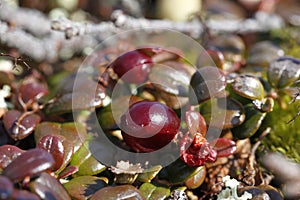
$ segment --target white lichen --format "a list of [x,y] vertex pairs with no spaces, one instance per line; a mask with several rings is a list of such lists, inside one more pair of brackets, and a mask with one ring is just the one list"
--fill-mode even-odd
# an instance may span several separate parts
[[226,176],[222,178],[222,182],[223,181],[226,188],[219,193],[217,200],[247,200],[252,199],[252,194],[245,192],[242,196],[238,196],[237,191],[237,189],[240,183],[235,179],[231,179],[230,176]]
[[10,86],[6,85],[5,84],[1,90],[0,88],[0,108],[2,108],[6,109],[7,107],[7,103],[5,102],[5,98],[9,97],[11,93],[10,92],[11,89]]

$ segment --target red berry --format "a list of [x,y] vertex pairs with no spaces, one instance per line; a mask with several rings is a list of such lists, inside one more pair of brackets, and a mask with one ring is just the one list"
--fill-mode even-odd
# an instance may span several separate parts
[[174,111],[169,108],[165,105],[158,102],[144,101],[140,101],[130,106],[129,110],[121,117],[121,123],[122,135],[125,143],[133,149],[138,152],[151,152],[159,149],[163,147],[169,143],[174,138],[178,131],[180,126],[180,121]]
[[120,56],[112,63],[112,67],[115,73],[125,82],[138,84],[142,83],[147,79],[150,68],[153,63],[151,57],[147,55],[139,50],[133,50],[135,51],[130,51],[125,53]]
[[217,153],[200,133],[196,133],[194,136],[193,140],[189,137],[184,137],[181,141],[180,151],[181,155],[181,160],[182,160],[188,165],[194,167],[204,165],[205,162],[212,162],[216,160],[217,154]]

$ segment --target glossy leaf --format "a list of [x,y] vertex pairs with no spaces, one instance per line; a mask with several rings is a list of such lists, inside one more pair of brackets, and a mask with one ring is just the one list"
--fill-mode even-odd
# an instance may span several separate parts
[[69,195],[61,183],[55,178],[47,173],[42,173],[39,177],[32,182],[30,184],[30,189],[35,193],[42,199],[47,199],[66,200],[71,200],[71,199]]
[[206,177],[206,170],[205,166],[202,166],[200,170],[194,175],[185,181],[185,186],[186,184],[187,188],[191,189],[195,189],[202,185],[202,184],[204,181]]
[[4,146],[0,146],[0,171],[6,167],[8,165],[15,159],[23,153],[24,151],[17,147],[12,145],[2,145]]
[[292,85],[295,81],[299,79],[300,73],[300,60],[292,57],[281,57],[271,63],[268,69],[267,74],[268,80],[273,87],[279,88],[283,88]]
[[[116,123],[120,123],[120,119],[121,117],[133,103],[143,100],[142,98],[135,96],[130,96],[124,95],[126,96],[121,96],[113,100],[112,104],[109,105],[100,109],[97,113],[98,120],[102,129],[105,130],[110,130],[118,128]],[[112,109],[113,106],[113,111]]]
[[188,89],[191,76],[185,69],[185,68],[184,64],[176,61],[169,61],[163,63],[157,64],[152,67],[151,70],[149,77],[150,82],[152,83],[154,87],[164,91],[171,94],[178,96],[187,96],[188,94]]
[[210,48],[212,49],[208,49],[205,51],[201,52],[197,59],[197,63],[196,64],[198,68],[208,66],[216,66],[221,69],[223,69],[224,61],[224,56],[222,52],[216,49]]
[[158,173],[159,173],[162,168],[163,167],[159,165],[155,165],[157,166],[154,166],[148,169],[146,169],[141,173],[138,175],[137,180],[141,182],[151,182],[152,179],[155,178]]
[[231,155],[236,151],[237,147],[234,141],[230,139],[226,138],[217,138],[216,140],[212,142],[213,147],[217,152],[217,157],[227,157]]
[[76,173],[78,171],[78,167],[76,166],[70,165],[66,167],[59,173],[58,179],[65,178],[71,175]]
[[0,199],[10,199],[8,198],[12,195],[13,189],[13,184],[7,177],[3,176],[0,175]]
[[107,184],[106,183],[103,179],[95,176],[80,176],[70,180],[70,181],[64,184],[64,186],[68,192],[70,194],[71,198],[79,200],[84,200],[90,197],[96,192],[102,188],[106,187]]
[[196,104],[201,103],[209,99],[218,95],[222,92],[224,92],[226,84],[226,79],[223,72],[216,67],[203,67],[199,69],[193,74],[193,75],[190,82],[191,88],[190,86],[189,95],[191,104]]
[[203,116],[206,120],[209,125],[210,126],[216,128],[222,128],[226,129],[234,127],[239,125],[244,121],[245,117],[245,112],[243,107],[239,102],[232,98],[220,98],[216,99],[213,99],[201,105],[201,107],[200,111]]
[[258,42],[253,45],[249,50],[249,54],[248,59],[247,61],[249,65],[256,66],[267,67],[271,62],[275,60],[279,57],[284,55],[284,51],[278,46],[274,44],[270,41],[261,41],[263,42]]
[[67,123],[62,123],[62,124],[51,122],[43,122],[37,126],[35,133],[35,139],[37,142],[44,136],[49,134],[60,135],[66,138],[66,140],[67,140],[72,143],[74,148],[74,152],[77,152],[85,140],[87,133],[85,128],[82,124],[78,123],[76,124],[71,122]]
[[43,137],[42,137],[38,144],[36,145],[40,148],[43,149],[52,154],[53,157],[55,161],[53,168],[55,170],[60,169],[58,168],[62,165],[64,156],[64,147],[62,143],[62,142],[64,139],[65,138],[53,135],[47,135]]
[[231,86],[234,92],[246,98],[253,100],[259,99],[260,100],[264,98],[264,88],[262,84],[259,79],[254,76],[250,75],[242,75],[235,78],[234,81]]
[[[73,146],[69,143],[67,144],[63,142],[66,140],[63,136],[57,135],[44,135],[46,136],[42,137],[37,145],[38,147],[47,151],[52,154],[53,157],[55,161],[55,165],[53,166],[53,170],[55,171],[59,169],[64,163],[65,162],[65,158],[70,161],[70,156],[66,155],[71,153],[72,156]],[[67,151],[66,146],[67,145],[71,148],[67,149],[70,151]]]
[[216,48],[222,52],[224,52],[226,58],[226,54],[231,53],[238,54],[242,54],[245,49],[245,45],[243,41],[239,36],[232,34],[223,34],[225,35],[221,35],[218,37],[214,37],[216,38],[212,41],[211,41],[210,45]]
[[82,175],[94,175],[100,173],[106,169],[106,166],[102,165],[99,161],[95,159],[93,155],[90,155],[89,158],[84,161],[79,167],[79,169],[77,173],[75,174]]
[[172,183],[176,184],[178,183],[182,183],[184,182],[199,172],[202,168],[202,166],[198,167],[191,167],[189,166],[180,159],[178,159],[166,167],[161,170],[158,176],[162,179],[166,179]]
[[21,190],[15,189],[14,188],[13,193],[11,198],[15,200],[40,200],[40,199],[37,195],[30,192],[26,190]]
[[20,140],[26,137],[34,131],[34,130],[41,120],[40,116],[36,114],[31,114],[27,115],[23,118],[20,121],[19,119],[22,115],[21,111],[15,110],[10,110],[4,114],[3,120],[5,128],[11,137],[15,140]]
[[101,86],[96,83],[93,79],[86,74],[82,74],[76,73],[78,74],[73,74],[66,78],[61,82],[60,87],[57,92],[58,96],[56,97],[54,102],[48,105],[45,109],[47,114],[57,114],[70,113],[75,110],[81,110],[93,108],[102,105],[102,101],[105,97],[105,89]]
[[257,187],[265,192],[269,195],[270,199],[275,200],[283,200],[283,198],[280,192],[275,188],[270,185],[261,185],[257,186]]
[[253,105],[251,104],[249,104],[245,106],[245,111],[246,117],[244,122],[240,125],[232,129],[232,132],[234,137],[239,139],[243,139],[251,137],[259,128],[262,122],[266,115],[266,113],[263,113],[255,109]]
[[135,186],[129,185],[123,185],[119,186],[111,187],[106,187],[99,190],[89,199],[91,200],[144,200],[144,198],[139,190],[134,187]]
[[189,132],[193,134],[200,133],[205,137],[207,131],[207,127],[206,122],[204,118],[199,112],[195,111],[187,111],[186,114],[186,122]]
[[29,100],[34,101],[35,101],[41,98],[47,94],[48,92],[48,91],[47,87],[43,84],[39,82],[30,80],[28,79],[29,80],[25,80],[21,85],[19,89],[19,93],[24,103],[27,103]]
[[139,189],[144,197],[147,199],[145,200],[162,200],[170,196],[170,189],[162,187],[157,187],[154,185],[150,183],[145,183],[141,185]]
[[30,176],[35,176],[49,169],[53,166],[55,162],[51,154],[44,150],[42,149],[36,148],[27,151],[22,154],[15,159],[3,170],[3,174],[13,181],[20,181],[24,179],[25,177]]
[[85,141],[84,143],[79,149],[72,157],[72,159],[70,163],[70,165],[77,166],[79,167],[82,163],[86,161],[91,155],[91,153],[89,149],[90,142],[89,141]]

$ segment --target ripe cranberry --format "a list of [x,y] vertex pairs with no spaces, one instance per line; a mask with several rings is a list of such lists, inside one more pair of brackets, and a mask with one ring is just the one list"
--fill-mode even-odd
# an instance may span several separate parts
[[147,55],[140,50],[135,50],[124,53],[120,56],[112,63],[112,67],[115,73],[125,82],[138,84],[142,83],[147,79],[150,68],[153,63],[151,57]]
[[217,154],[217,153],[200,133],[196,133],[195,135],[194,133],[194,138],[192,139],[189,137],[184,137],[181,141],[180,151],[181,155],[181,160],[182,160],[188,165],[194,167],[204,165],[205,162],[212,162],[216,160]]
[[159,149],[163,147],[169,143],[174,137],[177,133],[179,129],[180,125],[180,121],[175,112],[163,104],[158,102],[144,101],[140,101],[130,106],[128,111],[121,117],[121,123],[122,135],[125,143],[133,149],[138,152],[151,152]]

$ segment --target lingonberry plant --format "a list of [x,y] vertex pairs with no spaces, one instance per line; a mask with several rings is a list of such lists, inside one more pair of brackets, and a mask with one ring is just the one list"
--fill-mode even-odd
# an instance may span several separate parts
[[[155,30],[150,29],[125,33],[126,37],[116,35],[111,43],[105,42],[81,63],[82,59],[68,50],[57,51],[67,43],[61,41],[55,43],[51,34],[36,34],[33,26],[23,30],[27,39],[32,30],[37,37],[50,37],[33,42],[35,49],[42,41],[47,53],[39,52],[38,56],[50,57],[48,61],[24,62],[15,48],[0,55],[5,61],[9,60],[12,67],[7,70],[7,63],[0,62],[0,199],[128,199],[244,199],[299,199],[299,129],[299,84],[300,70],[299,31],[287,26],[285,30],[255,33],[256,27],[265,26],[266,15],[260,12],[253,16],[258,21],[244,21],[255,26],[251,33],[230,34],[231,27],[226,27],[226,34],[220,33],[218,27],[211,32],[203,20],[203,38],[191,39],[184,35],[163,29]],[[70,38],[89,32],[89,25],[82,27],[67,20],[54,29],[64,29]],[[216,4],[230,3],[239,6],[251,4],[247,1],[206,1],[208,17],[216,12],[215,6],[223,12],[228,12]],[[2,19],[6,14],[0,5],[0,30],[18,34],[18,20],[3,23]],[[129,18],[115,18],[113,31],[118,31],[138,22],[134,18],[122,15]],[[190,32],[190,27],[197,32],[194,21],[180,24],[153,20],[153,24],[163,22],[174,25],[178,30]],[[15,72],[19,64],[24,66],[23,74]],[[274,156],[270,151],[281,152],[286,158]],[[6,51],[10,48],[1,44],[0,49]],[[9,37],[1,37],[1,41],[11,41]],[[259,6],[257,1],[249,14]],[[89,53],[90,48],[85,48],[84,53]],[[55,54],[51,53],[50,47],[55,49]],[[60,56],[61,60],[55,60],[54,56]],[[73,46],[74,39],[67,44]],[[283,162],[287,158],[294,162]],[[75,47],[85,46],[83,42]],[[149,21],[141,19],[142,24]],[[293,17],[292,24],[298,19]]]

